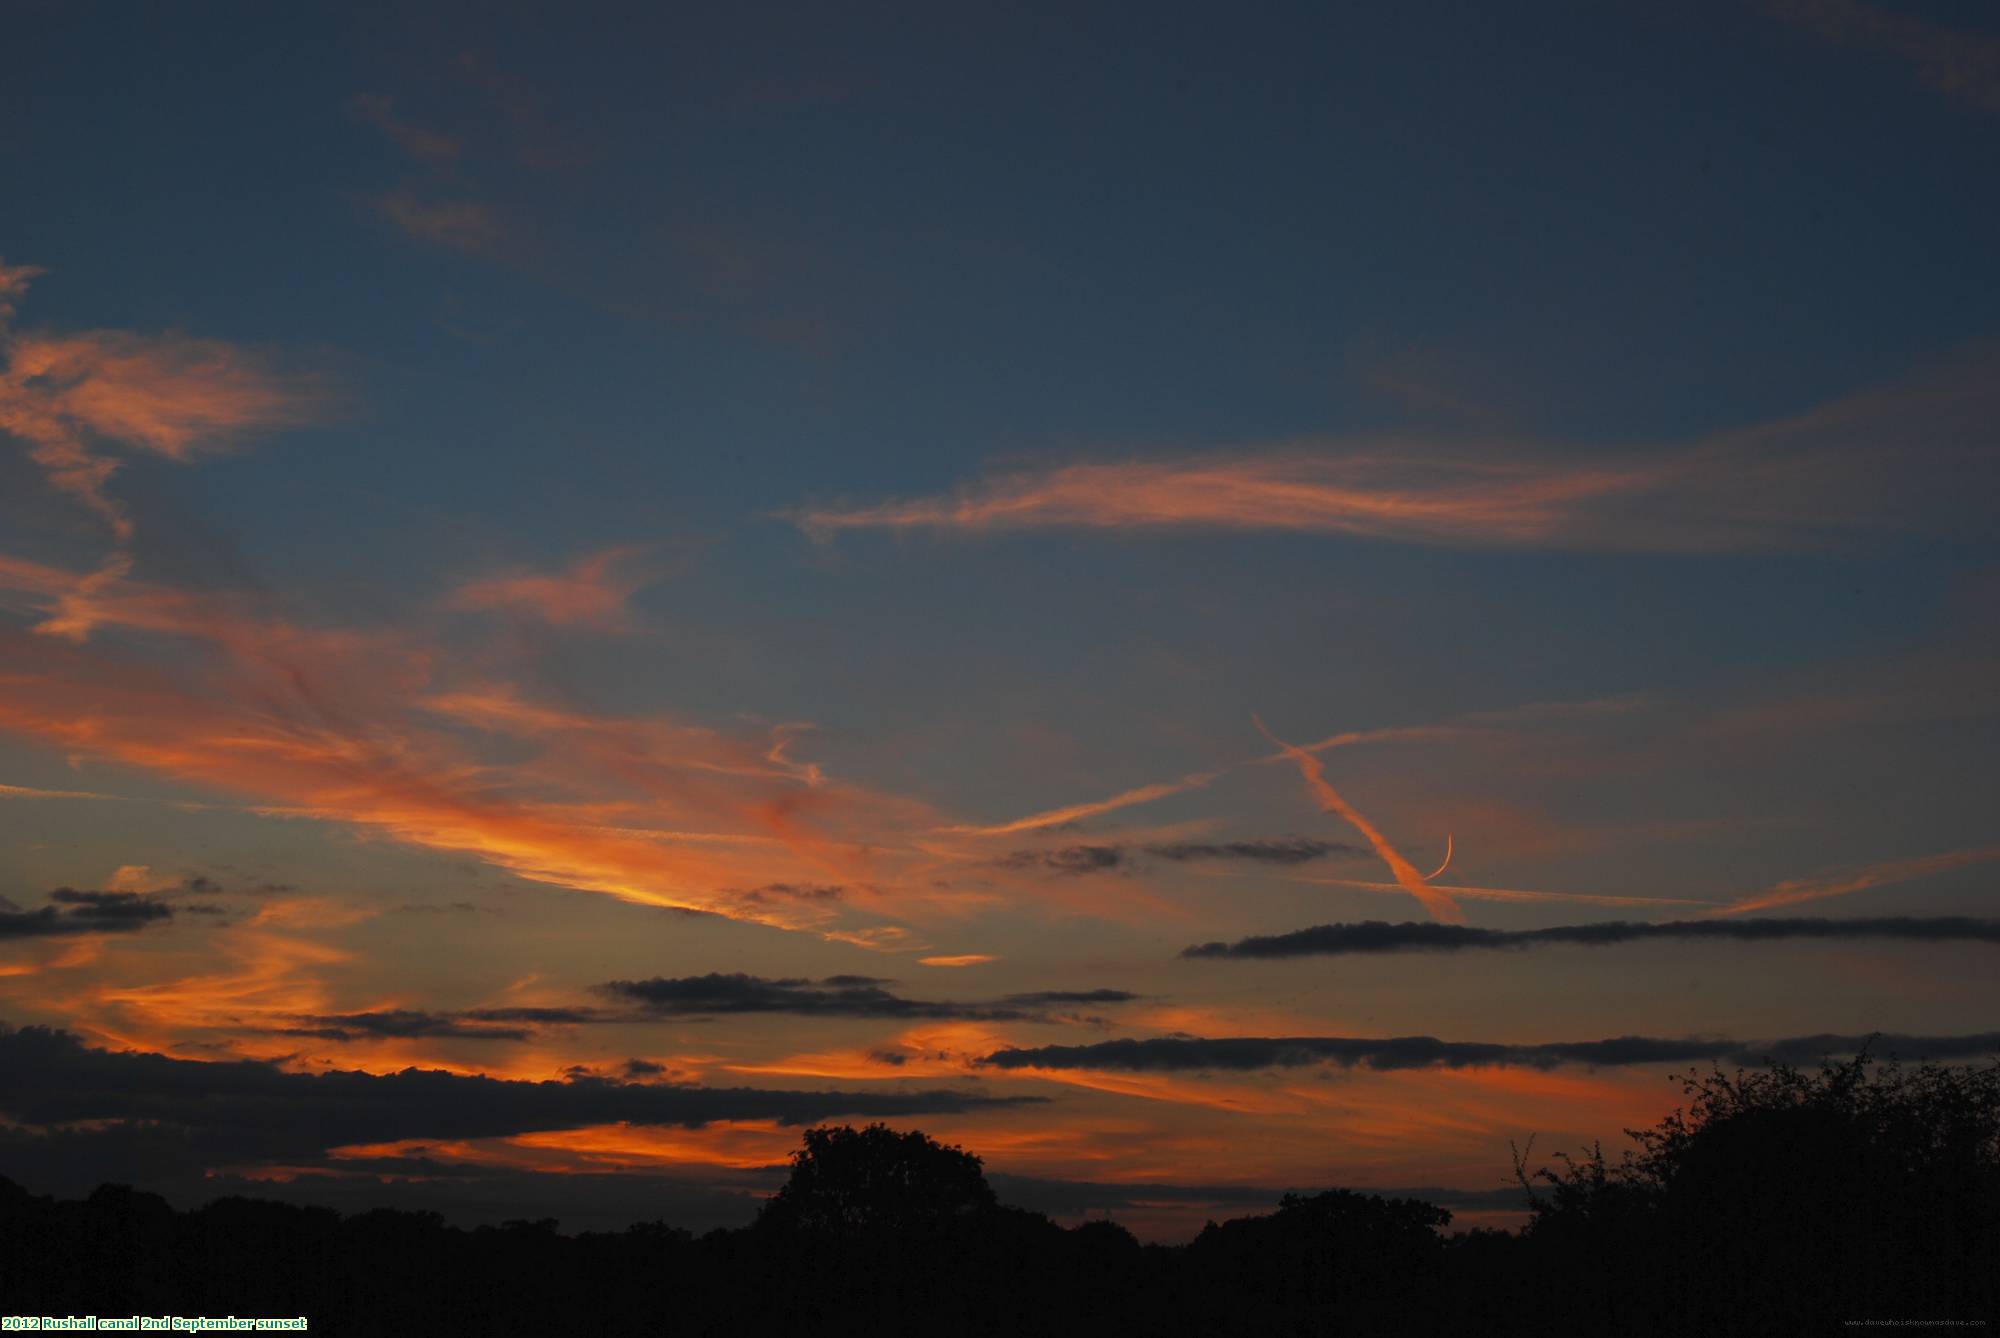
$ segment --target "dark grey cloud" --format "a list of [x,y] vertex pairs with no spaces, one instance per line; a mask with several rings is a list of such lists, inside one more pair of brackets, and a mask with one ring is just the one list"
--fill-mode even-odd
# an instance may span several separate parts
[[586,1007],[489,1007],[465,1010],[453,1016],[461,1019],[486,1023],[516,1023],[540,1025],[573,1025],[630,1019],[624,1016],[607,1014],[602,1010]]
[[49,894],[51,902],[76,907],[70,914],[108,919],[159,919],[171,914],[171,910],[163,903],[149,900],[144,894],[132,892],[84,891],[60,886]]
[[644,1020],[629,1012],[616,1012],[590,1007],[485,1007],[452,1012],[395,1009],[356,1013],[299,1015],[292,1019],[294,1025],[273,1029],[277,1033],[345,1043],[361,1039],[425,1037],[524,1042],[532,1036],[536,1027]]
[[297,1025],[276,1029],[282,1034],[322,1039],[343,1043],[358,1039],[432,1037],[508,1041],[525,1041],[531,1034],[527,1029],[468,1025],[457,1016],[413,1010],[383,1010],[345,1014],[302,1015],[295,1019]]
[[1046,1008],[1055,1004],[1124,1002],[1133,997],[1121,991],[1047,991],[1011,996],[995,1001],[954,1002],[907,999],[881,987],[894,982],[867,976],[832,976],[816,981],[800,978],[770,979],[738,973],[712,973],[702,976],[607,982],[599,990],[637,1005],[654,1016],[707,1016],[760,1013],[902,1019],[961,1019],[997,1021],[1050,1021]]
[[51,904],[26,912],[0,908],[0,940],[111,932],[131,932],[172,919],[174,907],[138,893],[90,891],[61,887],[48,894]]
[[696,1128],[718,1121],[762,1119],[793,1127],[834,1117],[883,1118],[949,1114],[1023,1104],[1031,1099],[940,1089],[855,1092],[704,1087],[598,1078],[535,1082],[412,1069],[382,1075],[351,1071],[294,1073],[257,1061],[202,1062],[149,1053],[94,1050],[69,1032],[42,1027],[9,1028],[0,1023],[0,1143],[7,1165],[33,1165],[38,1156],[96,1168],[98,1178],[140,1180],[138,1175],[273,1163],[309,1164],[329,1149],[355,1144],[492,1137],[618,1122]]
[[1965,917],[1888,917],[1837,919],[1802,917],[1693,920],[1653,923],[1618,921],[1511,931],[1439,923],[1370,921],[1322,925],[1278,935],[1246,937],[1233,943],[1213,942],[1188,947],[1180,956],[1192,958],[1280,958],[1314,955],[1350,955],[1421,951],[1448,952],[1475,949],[1519,949],[1556,944],[1599,946],[1658,940],[1757,942],[1792,940],[1882,939],[1927,942],[1956,941],[2000,943],[2000,920]]
[[856,974],[833,975],[816,980],[713,973],[704,976],[608,982],[597,989],[621,1001],[626,1007],[557,1006],[492,1006],[453,1011],[398,1009],[350,1013],[297,1015],[275,1033],[345,1043],[374,1038],[441,1038],[516,1042],[530,1039],[540,1028],[615,1023],[648,1023],[664,1017],[704,1017],[762,1013],[900,1019],[969,1019],[1003,1021],[1100,1021],[1057,1010],[1073,1005],[1126,1003],[1139,996],[1111,989],[1038,991],[1006,996],[998,1000],[962,1002],[908,999],[888,990],[892,979]]
[[846,895],[846,888],[841,885],[782,883],[768,884],[735,894],[740,900],[755,904],[785,901],[813,903],[839,901]]
[[986,1056],[978,1063],[997,1069],[1108,1069],[1145,1072],[1201,1070],[1245,1071],[1321,1064],[1376,1070],[1493,1065],[1544,1069],[1566,1064],[1606,1067],[1710,1061],[1754,1067],[1772,1062],[1809,1063],[1826,1056],[1855,1054],[1865,1047],[1877,1055],[1911,1059],[1950,1060],[2000,1055],[2000,1031],[1959,1036],[1853,1035],[1821,1034],[1767,1042],[1746,1042],[1717,1038],[1659,1038],[1628,1036],[1591,1041],[1515,1044],[1451,1041],[1423,1036],[1379,1038],[1329,1037],[1127,1039],[1084,1045],[1005,1049]]
[[[751,909],[785,905],[824,906],[844,900],[848,890],[844,885],[777,882],[746,889],[721,889],[717,895],[737,907]],[[716,910],[691,907],[661,908],[674,915],[690,918],[711,918],[723,913]]]
[[1189,843],[1155,844],[1144,847],[1146,853],[1158,858],[1177,862],[1200,860],[1239,860],[1283,865],[1298,864],[1330,856],[1361,856],[1372,853],[1360,847],[1344,843],[1293,837],[1289,838],[1215,843]]
[[1143,855],[1170,862],[1215,861],[1231,860],[1290,866],[1333,855],[1362,855],[1370,852],[1348,844],[1297,837],[1241,841],[1160,843],[1137,845],[1115,844],[1088,844],[1012,851],[993,860],[994,865],[1014,869],[1042,869],[1058,875],[1083,875],[1134,867],[1136,856]]
[[1076,875],[1107,871],[1123,867],[1127,861],[1127,847],[1114,845],[1077,845],[1065,847],[1019,850],[997,857],[993,862],[996,866],[1013,869],[1045,869],[1054,874]]

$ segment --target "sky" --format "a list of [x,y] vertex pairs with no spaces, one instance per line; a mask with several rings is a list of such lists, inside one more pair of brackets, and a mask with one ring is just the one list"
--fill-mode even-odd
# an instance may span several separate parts
[[888,1121],[976,1151],[1006,1200],[1170,1240],[1303,1187],[1426,1191],[1470,1225],[1513,1220],[1512,1148],[1578,1149],[1671,1111],[1690,1065],[1805,1063],[1858,1048],[1966,1062],[1999,1052],[1991,763],[2000,740],[2000,324],[2000,21],[1982,4],[1702,0],[1682,6],[618,6],[17,3],[6,14],[0,122],[0,1173],[47,1193],[124,1179],[190,1204],[227,1192],[590,1226],[747,1221],[810,1123]]

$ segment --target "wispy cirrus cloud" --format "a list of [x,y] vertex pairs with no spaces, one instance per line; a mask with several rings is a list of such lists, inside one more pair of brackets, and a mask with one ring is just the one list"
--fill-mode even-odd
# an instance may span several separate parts
[[54,799],[118,801],[121,796],[85,791],[47,789],[12,785],[0,785],[0,799]]
[[450,598],[450,604],[460,609],[510,612],[560,626],[589,627],[606,631],[622,630],[627,624],[627,600],[657,577],[641,563],[647,551],[643,546],[619,546],[584,555],[558,573],[513,570],[461,584]]
[[1892,387],[1858,393],[1797,415],[1642,454],[1593,455],[1590,462],[1516,442],[1492,443],[1480,450],[1415,443],[1333,441],[1112,461],[1084,461],[989,475],[952,493],[862,505],[805,507],[787,514],[806,533],[823,539],[848,530],[928,531],[971,536],[1051,527],[1125,533],[1169,530],[1316,533],[1420,544],[1705,552],[1819,542],[1856,531],[1926,522],[1938,510],[1977,520],[1953,490],[1938,485],[1945,470],[1912,468],[1912,450],[1934,465],[1991,465],[1997,452],[1991,417],[2000,404],[2000,355],[1981,349]]
[[[740,737],[664,718],[603,717],[526,698],[504,682],[456,682],[451,675],[477,663],[447,656],[423,629],[315,627],[292,622],[267,597],[192,593],[117,577],[81,602],[67,573],[11,558],[0,562],[0,586],[46,617],[32,633],[0,627],[0,727],[85,756],[222,789],[257,811],[352,824],[420,847],[468,853],[532,879],[603,892],[643,904],[700,910],[797,928],[867,911],[882,900],[869,882],[848,898],[799,894],[799,890],[849,885],[879,858],[885,834],[937,825],[925,805],[853,788],[786,754],[781,737]],[[101,631],[148,634],[129,645],[124,635],[87,640]]]
[[1532,543],[1557,535],[1584,501],[1640,489],[1645,475],[1635,470],[1591,469],[1566,472],[1500,463],[1418,462],[1386,452],[1333,455],[1291,449],[1119,462],[1088,462],[990,477],[949,497],[921,498],[846,509],[818,508],[794,513],[793,520],[819,538],[853,529],[930,530],[987,533],[1036,528],[1278,530],[1343,534],[1427,542]]
[[1912,65],[1925,85],[1965,100],[1990,112],[2000,113],[2000,38],[1943,24],[1912,14],[1903,14],[1846,0],[1767,0],[1770,12],[1831,42],[1879,51]]
[[275,372],[265,357],[224,341],[173,334],[148,335],[108,330],[56,333],[13,329],[13,304],[40,269],[0,266],[0,431],[17,438],[52,486],[99,515],[121,544],[130,539],[133,525],[126,510],[106,487],[121,465],[112,448],[183,462],[204,451],[219,449],[256,430],[296,425],[308,418],[322,397],[312,381]]
[[1185,958],[1275,959],[1308,956],[1378,955],[1391,953],[1521,949],[1557,945],[1606,946],[1659,941],[1726,942],[1767,942],[1875,939],[1914,942],[2000,942],[2000,920],[1949,916],[1945,917],[1877,917],[1836,920],[1810,917],[1652,922],[1615,921],[1520,930],[1504,930],[1427,922],[1394,923],[1378,921],[1321,925],[1277,935],[1250,936],[1233,942],[1212,942],[1188,947],[1179,955]]

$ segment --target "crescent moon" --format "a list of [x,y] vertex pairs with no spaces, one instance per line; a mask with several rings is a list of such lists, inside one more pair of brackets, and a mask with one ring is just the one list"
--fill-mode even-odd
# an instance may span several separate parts
[[1433,879],[1443,873],[1451,862],[1453,849],[1452,836],[1448,832],[1446,850],[1443,862],[1426,876],[1426,881]]

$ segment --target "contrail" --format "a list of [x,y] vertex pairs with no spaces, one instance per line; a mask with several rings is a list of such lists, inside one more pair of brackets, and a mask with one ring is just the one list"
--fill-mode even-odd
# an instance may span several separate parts
[[[1432,741],[1453,737],[1474,728],[1485,729],[1508,723],[1628,711],[1647,703],[1645,698],[1628,696],[1575,702],[1535,703],[1520,707],[1462,715],[1444,724],[1393,727],[1337,734],[1300,746],[1305,752],[1316,753],[1359,744]],[[1017,820],[990,826],[971,824],[944,827],[939,830],[976,836],[1005,835],[1052,826],[1153,801],[1203,786],[1220,777],[1249,766],[1284,760],[1288,755],[1282,752],[1227,764],[1208,772],[1188,774],[1177,781],[1151,784],[1128,790],[1108,799],[1047,810]]]
[[1075,804],[1036,813],[1010,822],[989,826],[964,825],[944,827],[938,830],[977,836],[1007,835],[1054,826],[1166,797],[1206,785],[1223,773],[1219,772],[1192,773],[1175,782],[1153,784],[1128,790],[1104,800]]
[[1904,881],[2000,858],[2000,847],[1985,847],[1926,856],[1886,861],[1823,877],[1786,880],[1763,892],[1751,895],[1709,913],[1717,916],[1736,915],[1852,893],[1880,885]]
[[[1635,897],[1460,885],[1439,885],[1434,889],[1457,898],[1525,903],[1564,902],[1608,906],[1686,906],[1713,909],[1717,902],[1689,898]],[[1289,881],[1354,889],[1367,892],[1402,894],[1403,889],[1392,883],[1324,877],[1295,877]]]
[[1344,800],[1325,779],[1323,762],[1315,754],[1278,739],[1260,718],[1253,714],[1253,720],[1260,731],[1296,763],[1305,782],[1318,798],[1324,810],[1339,815],[1364,836],[1389,867],[1397,883],[1419,900],[1435,919],[1452,924],[1464,924],[1463,913],[1452,898],[1430,886],[1423,875],[1364,817]]

